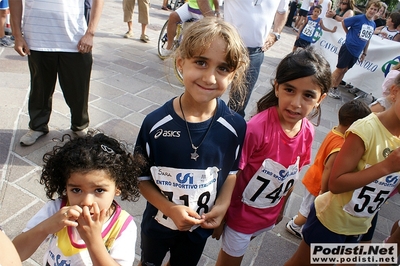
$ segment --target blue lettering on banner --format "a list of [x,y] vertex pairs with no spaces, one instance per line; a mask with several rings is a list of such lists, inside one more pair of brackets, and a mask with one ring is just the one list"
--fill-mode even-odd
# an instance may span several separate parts
[[341,38],[343,37],[339,38],[338,43],[338,44],[343,45],[345,42],[345,38]]
[[321,40],[320,45],[323,48],[327,50],[336,54],[338,54],[339,50],[339,47],[324,40]]
[[365,60],[361,62],[359,58],[356,63],[356,65],[358,65],[367,70],[371,72],[375,72],[378,68],[378,65],[373,63],[374,62],[372,62]]

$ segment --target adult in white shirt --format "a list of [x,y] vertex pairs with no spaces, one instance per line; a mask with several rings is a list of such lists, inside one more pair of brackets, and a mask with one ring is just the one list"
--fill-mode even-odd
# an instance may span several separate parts
[[250,65],[247,73],[246,96],[243,100],[236,94],[230,95],[228,106],[244,117],[245,115],[245,110],[254,87],[258,78],[261,65],[264,59],[264,51],[268,50],[275,42],[279,40],[281,32],[286,22],[289,0],[230,0],[224,2],[224,19],[236,27],[248,50],[250,59]]
[[[50,2],[45,0],[25,0],[24,6],[21,0],[14,0],[9,3],[15,41],[15,50],[22,56],[28,55],[28,62],[31,75],[31,87],[28,106],[28,110],[30,118],[29,126],[30,130],[20,139],[20,145],[27,146],[34,144],[38,138],[49,132],[48,124],[52,109],[52,98],[57,78],[64,95],[65,100],[71,111],[71,129],[78,137],[86,134],[89,123],[88,107],[89,85],[93,59],[92,55],[93,39],[102,11],[104,0],[93,0],[89,23],[85,17],[85,0],[54,0]],[[22,13],[24,16],[22,29]]]

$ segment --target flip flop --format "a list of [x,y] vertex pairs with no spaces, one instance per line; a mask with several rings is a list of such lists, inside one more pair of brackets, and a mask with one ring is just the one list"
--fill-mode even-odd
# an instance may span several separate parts
[[165,6],[162,6],[161,9],[167,11],[169,11],[169,8]]

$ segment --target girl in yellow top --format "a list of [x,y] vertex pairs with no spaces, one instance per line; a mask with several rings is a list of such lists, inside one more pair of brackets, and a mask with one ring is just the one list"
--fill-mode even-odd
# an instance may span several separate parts
[[329,180],[329,191],[317,197],[312,207],[303,231],[303,239],[298,249],[292,257],[285,265],[310,265],[310,243],[357,243],[361,235],[367,232],[374,216],[388,197],[397,187],[400,182],[400,167],[399,163],[400,153],[400,75],[398,75],[391,89],[391,93],[394,98],[394,104],[385,111],[377,114],[373,113],[366,117],[357,121],[347,130],[345,141],[334,163]]

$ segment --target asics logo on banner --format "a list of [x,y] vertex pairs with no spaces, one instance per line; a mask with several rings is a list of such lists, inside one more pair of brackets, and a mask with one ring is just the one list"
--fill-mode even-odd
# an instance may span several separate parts
[[160,136],[165,137],[172,137],[179,138],[180,136],[181,131],[177,131],[169,130],[158,129],[155,134],[154,137],[156,139],[158,139]]

